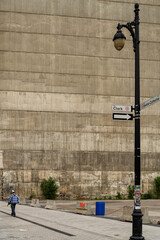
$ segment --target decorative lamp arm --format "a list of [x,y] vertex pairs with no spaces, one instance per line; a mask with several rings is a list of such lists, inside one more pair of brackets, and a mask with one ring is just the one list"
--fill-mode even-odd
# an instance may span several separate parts
[[119,23],[117,27],[118,30],[121,30],[123,27],[128,29],[131,34],[133,41],[133,48],[135,53],[136,49],[136,46],[135,48],[136,44],[136,38],[134,29],[135,27],[135,22],[130,22],[126,24],[121,24]]

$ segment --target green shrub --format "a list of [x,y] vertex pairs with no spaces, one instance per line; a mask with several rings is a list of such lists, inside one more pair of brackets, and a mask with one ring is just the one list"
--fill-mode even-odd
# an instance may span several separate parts
[[35,192],[31,192],[31,194],[29,198],[30,200],[34,198],[36,198],[36,196]]
[[144,199],[154,199],[155,197],[155,195],[152,190],[149,190],[147,193],[143,194],[142,194],[141,198]]
[[50,176],[48,180],[44,179],[42,181],[40,186],[41,188],[41,190],[44,196],[48,199],[54,199],[56,198],[56,194],[59,187],[58,186],[56,183],[56,181],[51,177]]
[[134,185],[131,186],[130,184],[128,187],[128,199],[133,199],[134,193]]
[[117,192],[116,199],[120,200],[124,199],[120,192]]
[[155,189],[156,197],[159,198],[160,198],[160,175],[158,178],[157,176],[154,180]]

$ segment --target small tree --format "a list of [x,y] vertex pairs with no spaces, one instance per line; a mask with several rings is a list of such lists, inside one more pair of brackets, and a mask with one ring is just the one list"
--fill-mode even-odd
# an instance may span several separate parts
[[160,176],[158,178],[157,176],[154,180],[155,188],[156,197],[159,198],[160,198]]
[[40,186],[41,188],[41,190],[44,196],[48,199],[54,199],[56,198],[56,194],[59,187],[58,186],[56,183],[56,181],[51,177],[50,176],[48,180],[44,179],[42,181]]

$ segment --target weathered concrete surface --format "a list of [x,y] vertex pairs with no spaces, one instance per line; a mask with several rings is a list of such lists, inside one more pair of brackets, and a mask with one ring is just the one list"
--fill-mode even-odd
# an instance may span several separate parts
[[32,201],[30,205],[32,207],[40,207],[39,200],[40,199],[32,199]]
[[92,208],[91,207],[91,203],[87,202],[85,202],[79,201],[81,202],[77,202],[76,205],[75,213],[86,215],[93,215],[94,213]]
[[[78,214],[73,213],[42,209],[43,208],[33,208],[26,206],[17,206],[17,217],[13,219],[10,215],[10,210],[5,202],[0,202],[0,222],[1,220],[0,228],[4,230],[1,233],[1,238],[8,240],[12,238],[17,239],[33,239],[37,240],[46,238],[50,240],[65,240],[69,239],[69,236],[65,234],[72,234],[71,239],[80,240],[85,239],[102,240],[106,239],[107,240],[128,240],[132,233],[132,224],[115,220],[100,218],[102,217],[85,216]],[[143,235],[146,240],[155,240],[159,239],[159,227],[152,226],[148,225],[143,225]],[[8,226],[8,221],[10,223]]]
[[4,198],[3,197],[3,171],[4,170],[0,169],[0,199]]
[[4,198],[3,197],[3,151],[0,151],[0,199]]
[[[132,215],[133,211],[133,207],[128,206],[124,206],[123,208],[122,215],[120,218],[121,221],[128,221],[132,222],[133,218]],[[142,210],[141,208],[143,216],[142,219],[143,223],[148,224],[152,223],[151,222],[148,214],[148,208],[143,208],[142,206]]]
[[27,203],[26,204],[26,199],[22,197],[20,197],[19,200],[19,204],[22,205],[26,205]]
[[47,202],[45,208],[48,209],[54,209],[55,211],[56,207],[56,202],[52,200],[47,200]]
[[[59,192],[71,199],[80,196],[94,197],[115,195],[120,192],[126,195],[128,185],[133,183],[134,159],[134,121],[123,122],[112,120],[112,112],[111,108],[112,104],[125,105],[134,105],[134,54],[130,34],[124,29],[127,40],[123,51],[118,52],[114,49],[112,39],[116,31],[117,22],[129,22],[134,20],[134,0],[109,1],[105,0],[33,0],[0,0],[0,7],[0,154],[0,165],[3,169],[3,190],[4,198],[8,197],[11,188],[15,189],[18,194],[22,193],[23,197],[29,197],[34,190],[37,197],[41,196],[40,185],[41,180],[50,176],[55,178],[60,187]],[[160,34],[160,5],[159,0],[140,0],[140,23],[141,103],[159,94],[160,90],[160,46],[159,42]],[[142,191],[145,192],[152,188],[154,178],[160,174],[160,102],[143,110],[141,114]]]

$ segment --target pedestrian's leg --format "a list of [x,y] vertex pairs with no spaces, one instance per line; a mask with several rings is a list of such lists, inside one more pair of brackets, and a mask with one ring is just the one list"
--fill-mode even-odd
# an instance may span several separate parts
[[14,207],[12,203],[11,205],[11,211],[12,209],[11,216],[15,215],[14,214]]
[[15,215],[14,215],[16,218],[16,212],[15,211],[16,205],[15,203],[14,211]]
[[17,204],[12,204],[12,211],[14,218],[15,216],[15,205]]

